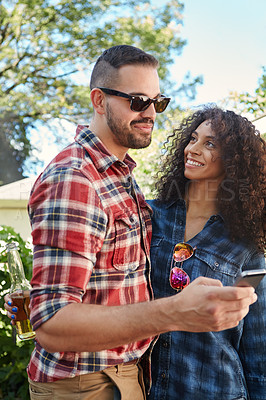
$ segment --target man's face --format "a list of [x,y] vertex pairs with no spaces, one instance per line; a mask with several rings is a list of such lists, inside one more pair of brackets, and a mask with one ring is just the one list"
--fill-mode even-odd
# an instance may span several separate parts
[[[135,112],[130,109],[130,100],[125,98],[110,95],[106,95],[106,123],[111,133],[113,141],[115,145],[125,149],[132,148],[138,149],[147,147],[151,141],[151,136],[156,116],[153,103],[146,110],[139,112]],[[127,65],[119,68],[119,77],[118,84],[114,85],[113,89],[132,95],[144,95],[154,99],[160,94],[158,73],[156,69],[150,66],[134,65]]]

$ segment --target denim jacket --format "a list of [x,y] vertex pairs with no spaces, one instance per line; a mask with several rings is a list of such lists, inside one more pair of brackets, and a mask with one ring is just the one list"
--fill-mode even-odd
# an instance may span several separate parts
[[[250,307],[248,315],[241,321],[237,327],[219,332],[198,333],[180,332],[173,332],[160,335],[152,354],[152,386],[149,400],[231,400],[235,399],[250,400],[266,400],[266,278],[264,278],[256,289],[258,296],[258,301]],[[210,217],[202,231],[189,241],[192,247],[196,247],[195,254],[183,263],[183,268],[193,280],[199,276],[204,276],[221,280],[224,286],[233,285],[238,274],[243,270],[265,268],[265,260],[263,255],[241,242],[234,242],[230,241],[221,216],[215,215]],[[181,200],[171,204],[162,204],[155,200],[149,202],[153,209],[153,234],[151,252],[152,271],[151,275],[155,298],[173,295],[177,292],[169,286],[169,276],[172,256],[175,244],[184,241],[186,214],[185,202]]]

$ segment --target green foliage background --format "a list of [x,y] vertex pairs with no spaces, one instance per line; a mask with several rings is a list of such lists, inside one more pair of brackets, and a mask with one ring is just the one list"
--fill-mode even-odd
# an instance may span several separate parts
[[9,400],[29,400],[27,376],[26,369],[34,344],[32,340],[24,341],[20,341],[16,336],[15,329],[12,327],[4,309],[4,295],[9,291],[10,285],[10,280],[7,265],[7,257],[5,249],[6,244],[14,241],[18,243],[20,254],[23,264],[26,277],[30,280],[32,273],[32,251],[31,246],[22,239],[20,235],[15,232],[13,228],[6,226],[0,226],[0,329],[0,399]]
[[126,44],[137,46],[154,55],[159,59],[160,65],[159,73],[162,85],[161,90],[172,94],[188,90],[193,95],[195,85],[201,81],[200,77],[192,78],[188,75],[187,80],[176,89],[169,81],[169,66],[174,62],[174,57],[180,54],[186,42],[180,35],[180,27],[183,21],[183,4],[178,0],[164,0],[160,2],[153,0],[72,0],[0,0],[0,121],[1,125],[0,138],[0,183],[8,183],[22,178],[25,162],[32,154],[30,135],[31,130],[41,125],[48,126],[60,141],[57,129],[53,127],[54,120],[63,119],[70,122],[87,123],[92,114],[90,100],[89,79],[93,64],[104,49],[115,45]]

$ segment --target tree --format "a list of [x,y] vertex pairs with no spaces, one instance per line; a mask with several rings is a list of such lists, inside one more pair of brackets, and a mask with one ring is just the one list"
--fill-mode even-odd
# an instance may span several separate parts
[[266,66],[265,68],[264,66],[262,75],[259,79],[259,82],[258,87],[255,91],[255,95],[252,95],[248,93],[244,93],[240,94],[239,99],[240,104],[244,106],[244,111],[248,112],[253,114],[255,118],[261,118],[265,116],[266,116]]
[[[179,54],[186,42],[180,38],[179,28],[182,23],[183,4],[176,0],[163,1],[160,6],[153,5],[151,0],[97,0],[93,1],[83,0],[0,0],[0,119],[1,125],[0,138],[1,142],[0,155],[0,184],[14,181],[23,175],[24,162],[31,155],[30,130],[40,122],[48,123],[58,118],[75,122],[87,121],[91,111],[89,97],[88,80],[93,63],[105,48],[119,44],[131,44],[144,49],[158,57],[161,65],[159,72],[165,89],[170,89],[168,68],[173,61],[174,56]],[[193,87],[198,78],[188,84]]]
[[[262,75],[258,81],[258,86],[254,94],[248,93],[249,92],[242,93],[230,92],[229,98],[225,99],[225,104],[232,104],[232,107],[238,112],[251,114],[253,117],[253,121],[255,121],[266,117],[266,67],[263,67],[262,71]],[[266,132],[261,132],[265,136]]]

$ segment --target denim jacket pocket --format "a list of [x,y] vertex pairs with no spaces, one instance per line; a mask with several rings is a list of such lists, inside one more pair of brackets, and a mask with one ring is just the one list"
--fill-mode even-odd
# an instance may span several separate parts
[[241,270],[241,266],[234,262],[228,257],[221,256],[217,254],[204,250],[200,249],[196,249],[195,257],[206,264],[207,264],[206,272],[206,276],[215,279],[220,279],[224,286],[233,285],[240,270]]
[[152,238],[151,244],[150,255],[152,266],[153,267],[154,266],[161,265],[161,266],[160,270],[164,272],[168,270],[168,265],[170,265],[173,251],[173,247],[171,243],[172,242],[167,241],[163,238],[162,237],[153,235]]
[[162,245],[163,239],[163,238],[155,236],[156,235],[153,235],[151,245],[151,249],[152,247],[153,251],[157,251],[160,247]]

